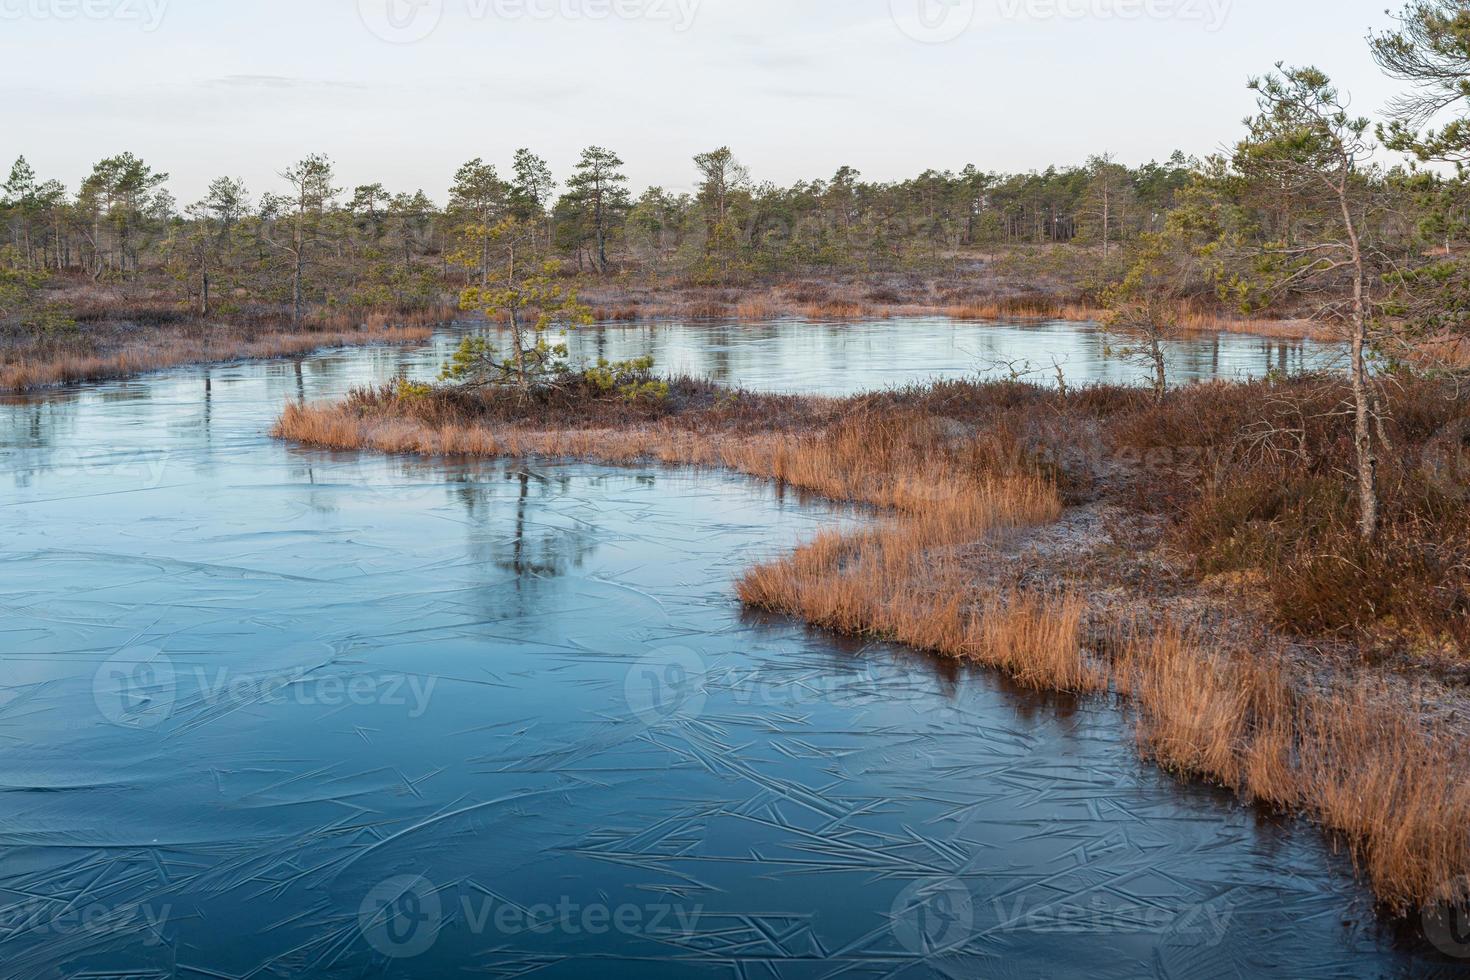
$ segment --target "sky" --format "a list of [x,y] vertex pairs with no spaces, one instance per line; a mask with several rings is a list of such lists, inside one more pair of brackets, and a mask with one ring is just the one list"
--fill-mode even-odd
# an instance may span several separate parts
[[173,176],[168,188],[182,203],[196,200],[214,176],[242,176],[254,193],[280,189],[279,171],[310,152],[330,155],[343,186],[379,181],[393,191],[422,189],[441,201],[458,165],[479,156],[507,171],[515,148],[531,146],[565,176],[586,144],[604,145],[621,154],[633,187],[692,188],[694,153],[729,144],[757,179],[788,184],[854,166],[870,180],[904,179],[930,168],[1017,171],[1082,161],[1104,151],[1132,165],[1172,153],[1209,154],[1235,141],[1254,104],[1245,82],[1280,61],[1321,66],[1352,96],[1355,111],[1376,116],[1399,86],[1379,73],[1364,43],[1367,32],[1391,25],[1383,0],[0,0],[0,161],[24,154],[40,175],[75,186],[98,158],[127,150]]

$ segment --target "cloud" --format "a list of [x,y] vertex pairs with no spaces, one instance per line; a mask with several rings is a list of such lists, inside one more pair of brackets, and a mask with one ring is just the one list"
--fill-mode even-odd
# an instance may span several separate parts
[[290,76],[262,74],[232,74],[206,80],[205,84],[210,87],[221,88],[286,90],[320,89],[365,89],[366,86],[345,82]]

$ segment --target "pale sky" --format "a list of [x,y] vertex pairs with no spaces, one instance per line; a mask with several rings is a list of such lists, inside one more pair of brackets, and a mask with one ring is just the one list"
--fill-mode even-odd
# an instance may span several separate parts
[[129,149],[173,176],[169,189],[186,204],[216,175],[244,176],[254,195],[280,188],[276,173],[310,151],[333,157],[343,186],[379,180],[395,191],[422,188],[440,201],[458,164],[478,155],[507,170],[515,147],[531,146],[563,177],[585,144],[608,145],[624,158],[633,186],[692,187],[692,155],[728,143],[756,177],[786,184],[853,165],[869,179],[901,179],[931,167],[1014,171],[1071,163],[1105,150],[1129,164],[1166,156],[1175,148],[1202,156],[1236,139],[1253,104],[1244,82],[1280,61],[1318,64],[1353,94],[1355,110],[1375,116],[1397,87],[1374,66],[1363,37],[1389,24],[1383,0],[0,0],[0,154],[5,166],[23,152],[41,175],[75,186],[97,158]]

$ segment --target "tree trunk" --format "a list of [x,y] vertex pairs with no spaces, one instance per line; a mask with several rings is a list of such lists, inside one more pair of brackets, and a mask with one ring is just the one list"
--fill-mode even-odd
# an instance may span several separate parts
[[521,295],[520,290],[516,288],[516,249],[513,243],[507,248],[507,287],[514,292],[506,306],[509,317],[513,343],[515,347],[515,360],[519,387],[524,394],[529,388],[529,381],[525,361],[525,345],[518,313],[518,307]]
[[515,347],[515,361],[519,387],[523,393],[529,389],[529,382],[525,362],[525,347],[518,316],[513,303],[508,309],[513,343]]
[[606,243],[606,232],[603,197],[599,191],[595,207],[596,238],[598,250],[597,257],[599,274],[605,275],[607,270]]
[[294,254],[294,261],[292,283],[292,290],[293,324],[300,325],[302,318],[302,281],[303,273],[301,252],[298,247]]
[[1154,390],[1156,402],[1163,403],[1167,390],[1167,381],[1166,364],[1162,347],[1158,336],[1156,333],[1150,340],[1150,353],[1154,367]]
[[293,324],[299,325],[302,318],[303,243],[304,237],[303,220],[305,215],[298,210],[294,231],[293,239],[294,243],[292,284]]
[[1363,541],[1371,541],[1377,536],[1379,521],[1379,504],[1377,488],[1377,462],[1372,443],[1372,402],[1366,362],[1368,340],[1367,331],[1366,275],[1360,242],[1348,203],[1346,181],[1338,185],[1339,199],[1351,252],[1354,275],[1351,351],[1351,383],[1355,411],[1354,426],[1359,504],[1359,531]]

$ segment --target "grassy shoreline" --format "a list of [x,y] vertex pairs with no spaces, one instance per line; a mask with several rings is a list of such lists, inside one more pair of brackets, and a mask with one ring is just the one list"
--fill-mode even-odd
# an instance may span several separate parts
[[[296,325],[278,308],[263,308],[208,317],[182,311],[176,300],[144,291],[138,294],[89,286],[59,290],[51,305],[77,322],[76,328],[46,334],[0,334],[0,392],[24,392],[72,382],[124,378],[173,366],[295,355],[326,347],[427,341],[435,327],[465,316],[452,304],[405,312],[319,313]],[[600,323],[619,324],[740,320],[754,323],[787,318],[835,322],[912,317],[942,317],[963,321],[1100,321],[1105,311],[1060,293],[906,277],[853,277],[720,287],[578,279],[579,290]],[[1241,333],[1292,341],[1333,339],[1330,328],[1307,320],[1243,318],[1208,309],[1187,309],[1180,312],[1180,334]]]
[[[529,403],[499,393],[363,391],[336,405],[287,405],[274,434],[310,446],[416,454],[570,458],[614,464],[645,461],[730,469],[839,500],[872,505],[885,519],[862,531],[824,533],[789,555],[748,571],[737,585],[742,601],[844,632],[879,636],[999,668],[1029,687],[1122,697],[1136,722],[1139,751],[1170,770],[1211,780],[1254,800],[1307,816],[1341,837],[1383,903],[1394,911],[1468,897],[1459,890],[1470,868],[1470,753],[1464,747],[1465,690],[1450,680],[1461,657],[1462,608],[1438,606],[1436,571],[1410,567],[1425,544],[1411,532],[1442,501],[1416,479],[1439,391],[1407,389],[1398,396],[1397,444],[1412,455],[1389,466],[1391,534],[1410,537],[1387,546],[1403,608],[1366,614],[1351,602],[1369,583],[1325,579],[1352,543],[1336,534],[1336,502],[1302,517],[1281,499],[1264,535],[1261,510],[1282,487],[1331,496],[1323,477],[1343,450],[1330,412],[1311,436],[1321,458],[1312,466],[1290,453],[1267,452],[1243,478],[1231,450],[1209,463],[1178,455],[1155,468],[1124,461],[1169,446],[1236,445],[1240,421],[1269,399],[1297,413],[1339,397],[1334,380],[1317,378],[1275,383],[1203,385],[1173,393],[1157,407],[1139,390],[1097,387],[1063,395],[1020,384],[953,382],[841,399],[725,392],[704,382],[676,378],[666,400],[646,405],[569,390]],[[1068,536],[1068,522],[1088,510],[1105,515],[1090,538]],[[1428,533],[1470,547],[1463,524],[1446,520]],[[1301,581],[1330,593],[1317,608],[1298,609]],[[1328,561],[1301,564],[1308,543]],[[1272,550],[1269,541],[1294,534],[1298,544]],[[1183,435],[1213,418],[1213,431]],[[1365,565],[1366,579],[1389,574]]]
[[407,315],[321,318],[299,325],[267,318],[232,322],[185,318],[161,326],[109,321],[80,329],[79,334],[22,344],[6,343],[0,361],[0,393],[22,393],[70,383],[128,378],[172,367],[299,355],[326,348],[383,344],[401,345],[427,342],[437,328],[453,316],[452,310],[443,309]]
[[[1080,323],[1101,321],[1107,311],[1078,296],[1050,290],[1017,289],[991,283],[908,277],[809,279],[731,287],[724,287],[591,281],[582,285],[579,296],[590,305],[597,320],[608,322],[655,322],[673,320],[739,320],[755,322],[791,318],[818,321],[939,317],[961,320],[1061,320]],[[1337,340],[1331,327],[1306,319],[1239,316],[1216,309],[1189,307],[1180,309],[1179,330],[1184,335],[1230,332],[1289,340]]]

